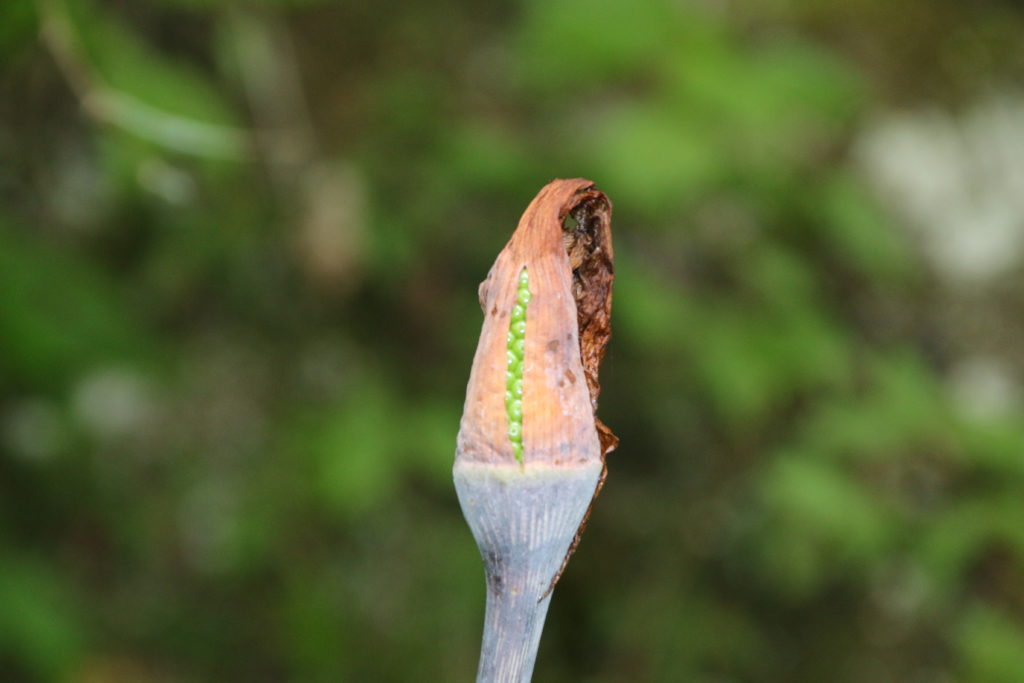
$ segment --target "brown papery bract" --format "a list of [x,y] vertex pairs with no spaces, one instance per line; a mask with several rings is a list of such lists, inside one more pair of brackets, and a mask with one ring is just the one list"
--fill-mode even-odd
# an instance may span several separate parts
[[570,466],[603,459],[618,440],[595,416],[600,387],[597,373],[610,335],[611,292],[614,274],[610,224],[612,203],[586,179],[553,180],[540,191],[525,211],[513,235],[496,260],[478,293],[485,317],[469,381],[455,460],[511,464],[516,462],[507,432],[508,423],[504,396],[509,317],[516,296],[519,274],[526,267],[532,296],[528,306],[523,372],[523,465]]

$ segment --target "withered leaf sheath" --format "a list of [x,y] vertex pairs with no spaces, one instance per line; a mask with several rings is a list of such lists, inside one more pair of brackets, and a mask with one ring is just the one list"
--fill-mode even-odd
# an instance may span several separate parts
[[590,506],[604,479],[604,456],[614,448],[618,440],[595,416],[599,391],[598,370],[609,337],[613,265],[610,201],[586,179],[552,180],[531,202],[478,292],[485,318],[472,368],[459,432],[453,474],[461,506],[483,556],[487,583],[487,605],[478,681],[524,682],[530,679],[552,590],[577,541]]

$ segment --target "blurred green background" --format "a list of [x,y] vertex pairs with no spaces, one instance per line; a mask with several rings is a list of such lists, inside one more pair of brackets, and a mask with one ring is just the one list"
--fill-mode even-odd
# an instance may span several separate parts
[[603,370],[601,416],[622,439],[584,539],[557,590],[536,667],[538,682],[1024,682],[1024,138],[1024,7],[1005,0],[526,1],[509,3],[174,0],[3,0],[0,4],[0,679],[7,681],[472,681],[485,598],[481,563],[456,501],[449,475],[463,394],[481,321],[475,289],[536,191],[553,177],[590,177],[613,199],[617,274],[613,338]]

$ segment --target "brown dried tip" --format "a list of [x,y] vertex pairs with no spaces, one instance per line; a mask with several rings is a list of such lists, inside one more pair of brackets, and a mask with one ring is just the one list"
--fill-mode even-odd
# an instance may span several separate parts
[[524,267],[528,275],[529,301],[526,305],[521,367],[521,423],[522,465],[541,464],[560,466],[600,460],[617,445],[617,438],[595,416],[600,387],[598,372],[610,334],[611,295],[614,274],[610,224],[612,207],[608,198],[586,179],[555,180],[545,186],[528,206],[513,235],[496,260],[478,293],[485,318],[469,381],[464,412],[459,432],[456,460],[514,464],[518,454],[509,435],[509,409],[506,398],[510,360],[510,321]]

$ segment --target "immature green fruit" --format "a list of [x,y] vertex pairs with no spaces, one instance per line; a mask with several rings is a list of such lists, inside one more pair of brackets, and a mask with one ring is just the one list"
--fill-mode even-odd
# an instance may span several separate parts
[[522,420],[523,370],[525,347],[526,323],[526,308],[531,298],[528,271],[524,266],[519,277],[516,303],[511,309],[508,340],[506,377],[509,389],[506,393],[506,410],[508,422],[508,437],[512,444],[513,454],[517,462],[522,466],[523,460],[522,435],[523,427]]

